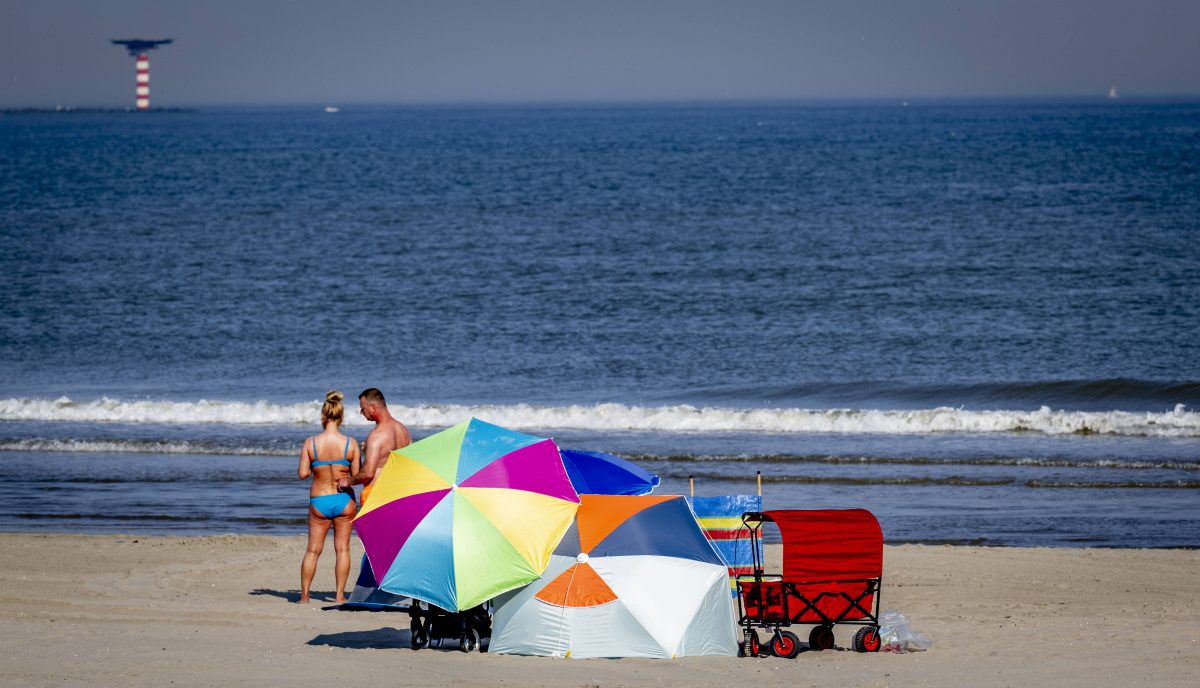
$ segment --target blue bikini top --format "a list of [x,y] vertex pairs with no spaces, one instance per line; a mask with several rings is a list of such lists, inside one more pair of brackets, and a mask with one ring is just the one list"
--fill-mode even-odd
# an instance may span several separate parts
[[350,443],[350,439],[348,436],[344,450],[344,456],[342,460],[320,461],[318,459],[317,447],[314,436],[312,439],[312,449],[313,459],[311,463],[312,467],[335,465],[342,465],[348,467],[352,466],[348,458],[348,450]]

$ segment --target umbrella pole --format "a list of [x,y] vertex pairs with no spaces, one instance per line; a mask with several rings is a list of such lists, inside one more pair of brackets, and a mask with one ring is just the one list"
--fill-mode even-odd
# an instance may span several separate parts
[[761,471],[756,471],[757,490],[757,494],[760,498],[762,495],[762,488]]
[[694,477],[689,475],[689,488],[690,496],[694,498]]

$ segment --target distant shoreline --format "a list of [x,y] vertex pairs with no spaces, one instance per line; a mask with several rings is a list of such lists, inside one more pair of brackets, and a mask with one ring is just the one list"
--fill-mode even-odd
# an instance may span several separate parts
[[[1053,96],[931,97],[924,96],[875,98],[801,98],[638,100],[578,100],[428,101],[331,103],[327,102],[236,103],[218,102],[190,107],[151,107],[149,112],[248,111],[324,111],[325,107],[336,106],[339,111],[424,110],[600,110],[621,109],[642,110],[767,108],[832,109],[1017,107],[1057,107],[1153,105],[1190,106],[1200,104],[1200,94],[1181,94],[1123,95],[1118,99],[1086,94]],[[2,114],[51,113],[69,112],[102,113],[139,112],[135,107],[56,106],[52,107],[11,107],[0,109]]]
[[139,110],[135,108],[119,108],[67,107],[45,108],[29,107],[25,108],[8,108],[0,110],[1,114],[63,114],[70,113],[77,114],[82,113],[87,114],[102,113],[106,114],[113,113],[132,113],[149,112],[158,113],[167,112],[172,113],[195,112],[194,108],[151,108],[147,110]]

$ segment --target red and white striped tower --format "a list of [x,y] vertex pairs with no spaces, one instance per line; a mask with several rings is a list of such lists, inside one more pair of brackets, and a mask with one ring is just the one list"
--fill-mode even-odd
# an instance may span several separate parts
[[136,56],[136,108],[139,110],[148,110],[150,105],[149,96],[149,59],[147,53],[142,52]]
[[136,73],[136,109],[140,111],[148,110],[150,106],[149,95],[149,64],[148,51],[156,49],[161,45],[171,44],[173,39],[156,39],[152,40],[138,39],[112,39],[112,43],[126,48],[130,56],[135,57]]

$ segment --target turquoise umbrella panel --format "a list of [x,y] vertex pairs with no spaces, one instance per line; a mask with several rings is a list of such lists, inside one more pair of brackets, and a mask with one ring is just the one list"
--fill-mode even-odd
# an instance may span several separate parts
[[549,440],[514,431],[473,418],[468,425],[460,446],[455,483],[461,484],[482,469],[498,459],[531,445]]

